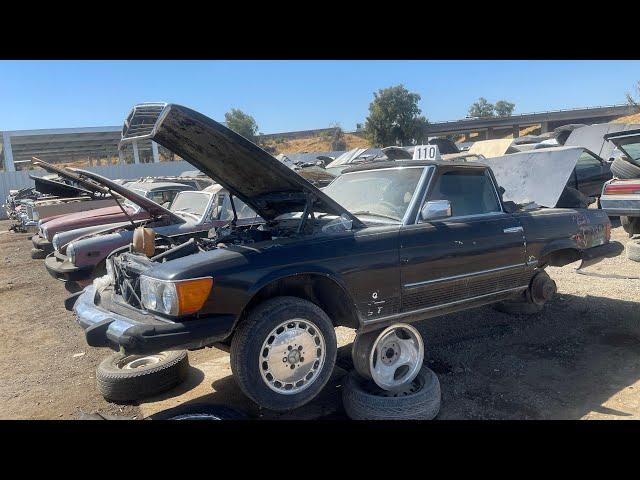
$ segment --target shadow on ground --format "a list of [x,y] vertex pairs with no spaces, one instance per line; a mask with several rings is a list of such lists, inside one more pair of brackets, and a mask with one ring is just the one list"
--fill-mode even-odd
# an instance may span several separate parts
[[[530,316],[516,316],[504,314],[487,307],[450,315],[416,324],[425,339],[426,362],[439,376],[442,388],[442,408],[438,419],[557,419],[602,418],[638,418],[637,394],[631,395],[640,385],[640,313],[637,303],[602,297],[559,295],[540,313]],[[341,403],[341,383],[346,370],[351,369],[350,344],[339,348],[338,365],[329,384],[313,402],[293,412],[282,414],[261,410],[244,396],[228,371],[211,383],[211,392],[189,399],[185,403],[206,403],[226,405],[244,412],[251,418],[276,419],[345,418]],[[191,382],[167,394],[166,398],[186,392]]]

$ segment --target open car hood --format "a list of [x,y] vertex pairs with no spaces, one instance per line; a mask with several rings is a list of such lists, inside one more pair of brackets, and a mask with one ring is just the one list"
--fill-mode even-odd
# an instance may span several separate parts
[[85,193],[95,193],[108,194],[108,191],[103,186],[85,178],[83,178],[73,172],[73,169],[56,166],[40,159],[33,157],[31,161],[32,165],[39,167],[51,173],[53,173],[72,182],[85,191]]
[[149,199],[138,194],[127,188],[122,185],[118,184],[113,181],[95,173],[79,169],[74,168],[70,169],[75,173],[99,183],[108,189],[131,201],[149,213],[151,217],[159,218],[162,217],[170,217],[173,223],[184,223],[185,220],[167,209]]
[[611,134],[634,130],[640,128],[640,124],[608,123],[598,124],[583,127],[573,130],[565,142],[564,146],[578,146],[586,148],[601,157],[602,159],[607,160],[611,157],[614,145],[606,140]]
[[35,182],[35,190],[40,193],[61,197],[71,197],[85,195],[91,195],[92,192],[86,189],[67,184],[54,180],[35,176],[29,173],[29,177]]
[[488,165],[492,170],[499,186],[504,187],[505,191],[503,199],[507,201],[512,201],[518,204],[524,204],[532,201],[539,205],[551,208],[555,207],[575,167],[579,157],[583,152],[584,148],[562,146],[528,151],[496,157],[483,159],[478,162]]
[[264,220],[271,220],[284,213],[303,211],[308,203],[314,211],[348,217],[356,227],[364,225],[343,207],[260,147],[221,124],[191,109],[176,104],[142,104],[133,108],[125,122],[122,134],[122,142],[134,141],[143,138],[150,139],[175,153],[209,176],[254,209]]

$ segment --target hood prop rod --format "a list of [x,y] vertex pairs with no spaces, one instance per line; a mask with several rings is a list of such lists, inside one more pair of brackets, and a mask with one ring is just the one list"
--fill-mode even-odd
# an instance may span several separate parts
[[238,217],[237,218],[237,213],[234,201],[234,196],[230,193],[229,192],[229,197],[233,213],[233,218],[230,222],[231,226],[235,227],[237,223]]
[[130,216],[126,211],[117,198],[113,193],[110,188],[107,187],[109,193],[124,214],[127,218],[135,230],[136,226],[136,225]]
[[313,203],[314,197],[307,195],[305,206],[301,220],[297,230],[297,235],[301,234],[304,230],[307,222],[309,215],[314,222],[315,218],[313,210]]

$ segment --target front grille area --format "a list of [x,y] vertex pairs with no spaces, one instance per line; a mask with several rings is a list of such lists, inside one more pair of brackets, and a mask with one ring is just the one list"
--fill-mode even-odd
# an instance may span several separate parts
[[493,272],[454,280],[430,283],[404,290],[402,301],[402,311],[406,312],[436,306],[489,294],[509,289],[527,285],[534,271],[523,268],[519,268],[512,271]]

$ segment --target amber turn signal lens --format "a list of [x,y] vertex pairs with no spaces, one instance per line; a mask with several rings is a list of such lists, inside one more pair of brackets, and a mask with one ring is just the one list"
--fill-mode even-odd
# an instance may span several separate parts
[[178,298],[178,315],[187,315],[197,312],[201,309],[209,295],[213,284],[213,279],[209,277],[210,278],[205,278],[181,281],[176,283],[177,294]]

